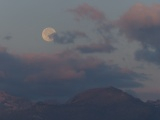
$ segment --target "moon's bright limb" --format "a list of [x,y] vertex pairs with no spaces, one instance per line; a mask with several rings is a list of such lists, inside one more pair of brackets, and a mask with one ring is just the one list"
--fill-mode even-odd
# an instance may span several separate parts
[[56,32],[55,29],[54,29],[50,27],[46,28],[42,31],[42,37],[44,41],[50,42],[54,40],[54,37],[53,37]]

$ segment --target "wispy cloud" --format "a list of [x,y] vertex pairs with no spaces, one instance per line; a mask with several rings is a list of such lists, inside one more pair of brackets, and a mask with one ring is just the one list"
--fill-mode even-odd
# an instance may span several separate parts
[[88,3],[85,3],[80,5],[75,8],[71,9],[69,9],[69,12],[73,13],[73,14],[78,21],[83,20],[81,19],[91,20],[93,21],[95,25],[95,29],[94,30],[96,36],[97,34],[97,41],[96,43],[92,43],[89,45],[81,45],[76,47],[76,49],[80,51],[82,53],[87,53],[104,52],[111,52],[115,50],[114,46],[112,44],[113,38],[114,40],[114,34],[113,36],[112,31],[114,27],[114,26],[106,17],[104,13],[96,8],[87,4]]
[[6,40],[11,40],[13,37],[10,35],[5,36],[3,39]]
[[91,6],[86,3],[85,3],[81,5],[80,5],[77,7],[73,9],[69,9],[70,12],[74,13],[76,21],[77,20],[79,20],[83,18],[87,18],[95,21],[104,21],[106,19],[104,13],[101,11]]
[[55,42],[61,44],[65,44],[74,43],[77,38],[88,38],[88,37],[84,32],[78,31],[64,31],[66,32],[62,32],[58,34],[56,34],[53,36],[55,40]]
[[114,51],[116,49],[114,47],[109,44],[103,43],[92,43],[94,44],[86,45],[80,45],[76,47],[76,50],[80,51],[82,53],[90,53],[101,52],[101,53],[105,52],[110,53]]

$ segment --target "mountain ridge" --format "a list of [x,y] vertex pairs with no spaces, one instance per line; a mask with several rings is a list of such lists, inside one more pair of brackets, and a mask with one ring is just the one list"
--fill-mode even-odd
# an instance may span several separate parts
[[121,103],[125,102],[130,101],[140,102],[143,103],[140,99],[136,98],[121,90],[114,87],[110,87],[106,88],[99,88],[89,89],[76,95],[66,103],[71,104],[99,104],[104,105],[114,103],[114,104],[117,103]]
[[44,102],[38,102],[25,109],[13,109],[8,111],[4,111],[0,112],[0,120],[52,120],[50,119],[59,120],[105,120],[109,119],[114,120],[159,120],[160,118],[160,107],[156,107],[154,102],[144,102],[137,98],[136,98],[121,90],[113,87],[108,87],[110,88],[96,88],[87,90],[80,93],[71,98],[67,103],[61,104],[48,104]]

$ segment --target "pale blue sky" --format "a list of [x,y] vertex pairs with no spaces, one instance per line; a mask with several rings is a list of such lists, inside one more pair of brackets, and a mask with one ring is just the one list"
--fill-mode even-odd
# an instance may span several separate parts
[[[87,3],[90,5],[95,7],[100,10],[104,12],[109,19],[117,19],[128,9],[133,5],[138,2],[148,4],[153,4],[159,1],[157,0],[119,0],[117,3],[117,0],[103,0],[99,1],[95,0],[70,0],[66,2],[65,0],[29,0],[25,1],[17,0],[9,1],[11,0],[1,0],[0,9],[0,17],[1,15],[0,22],[0,44],[3,46],[7,47],[9,51],[16,52],[16,53],[41,52],[50,52],[51,51],[59,48],[58,45],[48,44],[49,43],[44,43],[41,38],[41,31],[46,27],[50,26],[55,28],[58,32],[72,29],[78,29],[78,25],[74,28],[73,27],[73,16],[65,10],[77,7],[80,4]],[[3,40],[3,37],[8,36],[8,35],[14,37],[9,41],[7,41]]]

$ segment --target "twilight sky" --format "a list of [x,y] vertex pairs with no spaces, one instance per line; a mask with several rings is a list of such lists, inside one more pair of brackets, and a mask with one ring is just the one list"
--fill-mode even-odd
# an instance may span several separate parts
[[[103,0],[99,1],[95,0],[68,0],[67,2],[64,0],[29,0],[25,1],[17,0],[0,0],[0,89],[14,95],[20,96],[32,99],[52,99],[65,100],[79,92],[90,88],[114,86],[129,92],[144,100],[151,99],[160,99],[160,73],[160,6],[160,2],[157,0],[119,0],[117,4],[117,0]],[[47,27],[53,27],[58,33],[54,36],[55,42],[46,42],[42,40],[41,34],[42,30]]]

